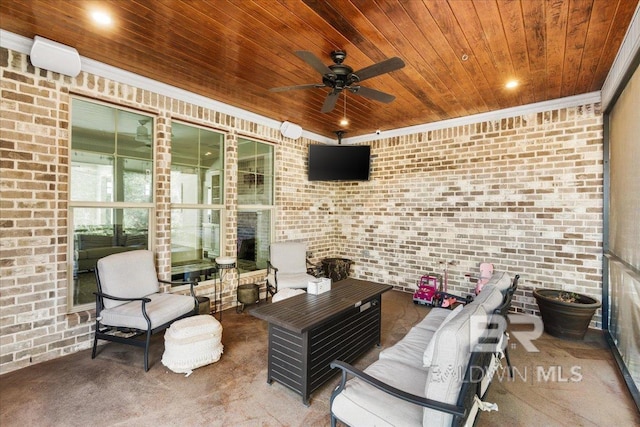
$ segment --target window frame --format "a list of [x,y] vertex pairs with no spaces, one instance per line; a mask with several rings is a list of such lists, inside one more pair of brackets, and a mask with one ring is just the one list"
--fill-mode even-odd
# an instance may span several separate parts
[[[69,131],[68,184],[67,201],[68,205],[67,212],[68,221],[67,238],[67,297],[67,313],[74,313],[94,309],[95,301],[76,305],[74,301],[74,296],[76,292],[75,273],[76,253],[75,230],[76,226],[73,211],[77,208],[122,210],[127,209],[146,209],[148,213],[146,247],[150,250],[154,250],[153,244],[155,235],[156,217],[155,213],[157,176],[156,160],[157,140],[155,136],[158,116],[152,113],[102,101],[75,95],[71,95],[69,105],[69,119],[70,127]],[[92,201],[74,200],[72,194],[73,155],[74,151],[73,140],[73,132],[74,124],[73,120],[74,112],[73,104],[76,100],[138,115],[148,117],[151,122],[150,142],[151,154],[151,200],[147,202],[107,201]],[[131,158],[124,155],[118,155],[114,154],[114,169],[118,158]],[[79,150],[91,153],[101,153],[96,151]],[[117,122],[115,134],[118,134]],[[124,181],[118,185],[124,186]]]
[[[268,247],[274,240],[275,233],[276,199],[276,151],[277,145],[273,143],[268,142],[249,137],[239,136],[237,141],[238,145],[243,141],[253,142],[255,144],[260,144],[269,147],[271,155],[271,193],[269,199],[272,203],[268,204],[257,204],[253,203],[242,204],[241,201],[239,187],[241,178],[240,174],[246,171],[240,170],[239,164],[242,160],[238,152],[236,163],[237,195],[236,219],[238,219],[241,212],[248,212],[269,211],[270,215],[269,222],[269,242]],[[240,277],[250,277],[256,275],[263,275],[267,269],[266,267],[240,273]],[[236,236],[238,236],[239,226],[239,220],[236,220]],[[239,238],[235,239],[238,243]]]
[[[198,192],[198,198],[202,203],[170,203],[170,216],[173,217],[174,210],[193,210],[206,211],[204,210],[218,211],[220,220],[219,225],[219,244],[221,252],[226,245],[225,232],[227,214],[225,201],[227,197],[226,174],[228,167],[228,163],[226,157],[226,149],[228,141],[228,133],[214,128],[177,119],[171,119],[171,128],[173,129],[174,124],[191,127],[203,131],[215,133],[220,135],[222,139],[222,146],[221,150],[222,160],[222,168],[219,174],[220,180],[220,192],[219,203],[215,204],[206,202],[202,196]],[[193,167],[198,169],[198,177],[200,169],[204,169],[199,164],[200,159],[198,155],[198,165],[173,162],[173,156],[169,168],[172,175],[174,171],[174,166],[185,167]],[[171,286],[172,291],[180,291],[188,288],[188,283]],[[217,272],[211,279],[207,279],[202,282],[205,282],[217,279]],[[170,186],[173,185],[173,177],[170,178]],[[172,260],[170,268],[174,268]],[[173,137],[170,145],[173,147]],[[172,227],[174,222],[172,218]],[[199,187],[198,191],[202,191]],[[198,185],[202,184],[201,181]]]

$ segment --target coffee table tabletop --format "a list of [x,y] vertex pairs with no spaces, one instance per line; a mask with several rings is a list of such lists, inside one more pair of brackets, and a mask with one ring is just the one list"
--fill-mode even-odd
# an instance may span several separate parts
[[330,291],[317,295],[304,293],[270,304],[254,308],[249,312],[253,316],[296,333],[301,333],[309,330],[354,307],[358,307],[380,294],[392,289],[392,285],[386,285],[350,278],[333,284]]

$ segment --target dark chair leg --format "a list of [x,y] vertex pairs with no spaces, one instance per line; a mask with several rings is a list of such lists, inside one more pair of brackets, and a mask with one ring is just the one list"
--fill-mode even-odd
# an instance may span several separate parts
[[151,332],[149,329],[147,332],[145,347],[144,352],[144,368],[146,373],[149,369],[148,362],[149,348],[150,346]]
[[508,344],[504,349],[504,353],[508,368],[509,372],[509,376],[512,380],[513,378],[513,368],[511,364],[508,352]]
[[96,329],[94,335],[94,339],[92,353],[92,359],[95,359],[96,355],[97,345],[98,338],[97,336],[99,328],[98,322],[96,322]]

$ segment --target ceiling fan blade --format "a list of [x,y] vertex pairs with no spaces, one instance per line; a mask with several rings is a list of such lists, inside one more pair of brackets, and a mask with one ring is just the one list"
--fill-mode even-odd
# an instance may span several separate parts
[[331,112],[334,108],[340,94],[340,91],[336,91],[334,90],[329,93],[326,98],[321,110],[322,113],[327,113]]
[[329,74],[333,74],[333,71],[327,66],[317,57],[313,53],[308,51],[304,51],[300,50],[301,51],[295,51],[295,54],[311,66],[322,75]]
[[272,88],[268,91],[275,92],[280,92],[292,90],[307,89],[316,88],[320,88],[326,86],[323,84],[306,84],[302,85],[298,85],[281,87]]
[[373,89],[365,87],[357,86],[349,87],[349,90],[355,94],[377,101],[385,103],[391,103],[395,98],[395,96]]
[[397,57],[394,57],[383,61],[364,68],[353,73],[358,77],[358,81],[363,81],[370,78],[397,70],[402,68],[406,65],[403,60]]

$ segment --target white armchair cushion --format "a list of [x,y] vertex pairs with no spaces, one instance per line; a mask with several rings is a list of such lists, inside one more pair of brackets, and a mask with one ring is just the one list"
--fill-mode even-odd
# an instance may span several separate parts
[[[162,293],[158,293],[145,296],[151,299],[151,302],[146,304],[146,309],[150,319],[152,329],[177,318],[194,310],[194,298],[190,296]],[[100,313],[102,324],[110,326],[132,328],[146,330],[148,326],[146,321],[142,314],[141,305],[142,301],[134,301],[118,305],[111,308],[105,308]]]
[[305,292],[304,290],[300,289],[289,288],[285,288],[280,290],[272,296],[272,303],[278,302],[300,294],[304,294]]
[[[138,298],[159,292],[159,285],[155,268],[153,252],[146,250],[135,250],[110,255],[98,260],[97,264],[102,293],[123,298]],[[127,302],[111,300],[105,297],[104,302],[105,308],[113,308]]]
[[[282,274],[279,271],[277,274],[277,282],[278,292],[282,289],[288,288],[301,289],[307,289],[309,281],[315,280],[316,278],[306,273]],[[275,283],[275,279],[271,278],[270,283]]]
[[272,265],[278,269],[278,282],[280,282],[280,276],[283,274],[306,274],[307,269],[306,260],[306,251],[307,247],[305,243],[299,242],[277,242],[270,245],[270,261]]

